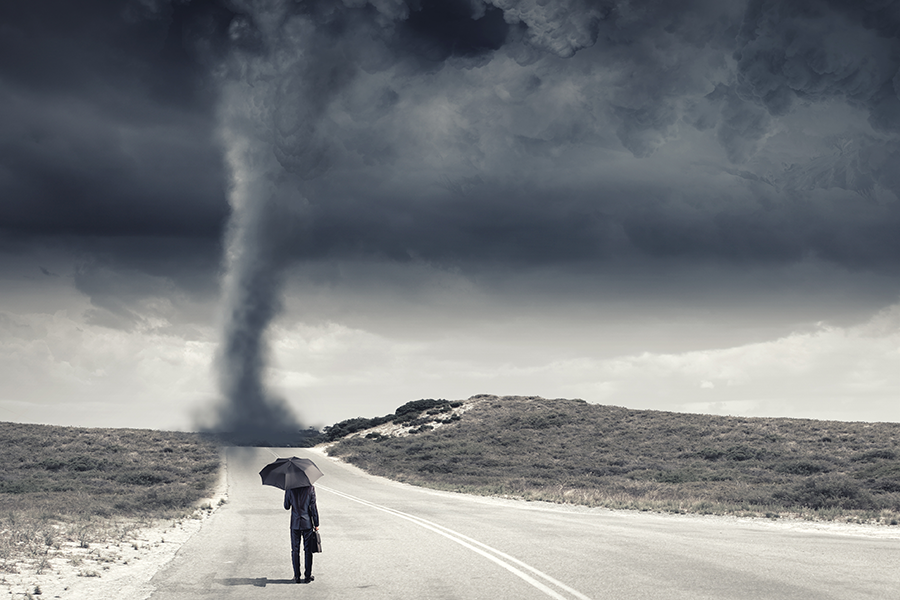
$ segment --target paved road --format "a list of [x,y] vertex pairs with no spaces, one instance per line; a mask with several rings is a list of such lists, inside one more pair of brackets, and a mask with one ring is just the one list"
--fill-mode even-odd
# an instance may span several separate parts
[[[571,508],[432,492],[376,478],[311,451],[233,448],[227,454],[229,500],[152,580],[152,600],[205,598],[276,599],[301,597],[315,599],[515,599],[716,600],[745,599],[835,600],[900,598],[900,530],[892,537],[785,527],[779,524],[710,518],[669,516]],[[276,456],[310,456],[326,474],[317,484],[324,552],[315,556],[315,581],[307,585],[290,582],[288,516],[281,506],[283,492],[259,484],[258,470]]]

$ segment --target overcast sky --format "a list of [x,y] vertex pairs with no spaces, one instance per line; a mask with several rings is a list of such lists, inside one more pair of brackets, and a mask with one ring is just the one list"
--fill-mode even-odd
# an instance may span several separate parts
[[190,429],[210,422],[242,367],[228,358],[241,306],[263,333],[257,373],[266,389],[305,425],[320,426],[350,417],[382,415],[418,397],[458,399],[481,393],[576,397],[594,403],[685,412],[900,422],[900,3],[884,0],[315,0],[43,0],[0,5],[0,420],[75,425]]

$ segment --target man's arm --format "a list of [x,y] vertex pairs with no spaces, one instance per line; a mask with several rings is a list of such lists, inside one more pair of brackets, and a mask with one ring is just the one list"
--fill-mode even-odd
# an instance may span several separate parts
[[284,506],[285,510],[290,510],[291,508],[291,498],[290,491],[286,489],[285,491],[284,502]]
[[319,523],[319,517],[317,509],[315,489],[314,487],[311,487],[310,492],[310,497],[308,509],[308,513],[310,518],[311,524],[314,529],[318,529]]

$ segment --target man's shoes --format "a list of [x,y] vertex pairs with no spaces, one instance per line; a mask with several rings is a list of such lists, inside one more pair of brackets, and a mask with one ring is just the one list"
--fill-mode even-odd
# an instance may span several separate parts
[[304,582],[304,579],[298,576],[297,576],[293,578],[293,582],[296,583],[300,583]]
[[303,583],[308,583],[312,582],[315,578],[315,577],[311,575],[302,580]]

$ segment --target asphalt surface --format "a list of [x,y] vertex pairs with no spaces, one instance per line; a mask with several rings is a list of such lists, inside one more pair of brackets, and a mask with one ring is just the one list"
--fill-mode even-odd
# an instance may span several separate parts
[[[858,529],[817,530],[810,526],[732,519],[659,515],[566,507],[435,492],[376,478],[313,451],[297,449],[232,448],[227,451],[228,501],[151,581],[153,600],[206,598],[421,599],[524,599],[709,600],[752,599],[831,600],[900,598],[900,527],[895,534]],[[324,552],[315,555],[313,583],[297,585],[291,581],[289,515],[282,507],[283,491],[261,486],[258,471],[277,456],[311,457],[326,475],[316,484]]]

